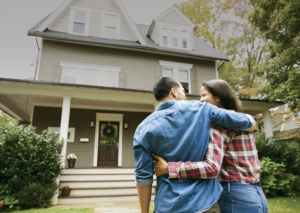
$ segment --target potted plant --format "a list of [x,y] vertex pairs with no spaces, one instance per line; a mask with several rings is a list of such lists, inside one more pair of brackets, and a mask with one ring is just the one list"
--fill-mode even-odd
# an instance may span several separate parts
[[71,155],[70,153],[67,157],[68,163],[68,168],[74,168],[77,157],[76,156],[73,152]]
[[66,185],[61,188],[62,192],[62,196],[69,196],[71,190],[68,185]]
[[27,120],[23,119],[19,120],[18,121],[18,125],[25,127],[26,127],[31,124],[31,122]]

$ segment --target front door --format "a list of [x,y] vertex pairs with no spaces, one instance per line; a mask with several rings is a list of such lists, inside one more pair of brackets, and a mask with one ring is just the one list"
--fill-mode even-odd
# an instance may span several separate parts
[[99,137],[99,141],[98,148],[99,146],[98,153],[98,166],[118,166],[118,152],[119,140],[118,142],[119,136],[119,122],[108,122],[100,121]]

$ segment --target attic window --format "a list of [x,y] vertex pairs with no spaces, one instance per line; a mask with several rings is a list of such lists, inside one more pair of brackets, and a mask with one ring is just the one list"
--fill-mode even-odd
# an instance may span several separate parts
[[84,11],[75,11],[74,21],[73,32],[75,33],[84,34],[85,30],[86,16],[86,12]]
[[163,37],[162,36],[163,40],[163,45],[168,45],[168,29],[164,27],[162,31]]
[[187,48],[187,32],[186,31],[182,31],[182,46],[183,48]]
[[177,31],[176,29],[172,29],[172,34],[173,42],[173,46],[176,47],[178,46],[177,41],[177,36],[178,38]]
[[117,16],[113,15],[110,15],[106,14],[105,17],[105,37],[112,38],[117,38]]

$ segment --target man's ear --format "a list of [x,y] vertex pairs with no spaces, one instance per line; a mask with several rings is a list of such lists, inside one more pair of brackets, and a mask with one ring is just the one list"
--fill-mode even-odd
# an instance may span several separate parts
[[177,97],[177,92],[175,88],[173,87],[170,91],[171,96],[176,99]]

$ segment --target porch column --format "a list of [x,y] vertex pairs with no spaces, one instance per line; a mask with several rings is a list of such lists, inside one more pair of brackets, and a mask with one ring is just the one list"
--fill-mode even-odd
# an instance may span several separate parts
[[60,139],[63,139],[64,141],[64,143],[62,151],[62,164],[63,168],[65,168],[65,164],[67,147],[67,142],[69,123],[70,111],[71,97],[63,97],[62,113],[61,117],[60,132]]
[[271,121],[270,114],[269,110],[264,110],[266,111],[263,111],[264,129],[266,136],[267,137],[273,137],[273,133]]
[[157,102],[153,104],[154,108],[154,113],[156,111],[159,105],[159,103]]

